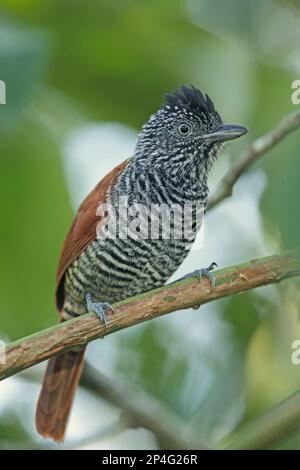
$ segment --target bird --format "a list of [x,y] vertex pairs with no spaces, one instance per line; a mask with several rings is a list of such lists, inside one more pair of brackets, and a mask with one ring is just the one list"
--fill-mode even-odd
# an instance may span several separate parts
[[[88,195],[80,206],[62,248],[56,278],[56,306],[62,322],[89,312],[95,312],[104,323],[113,303],[164,285],[185,259],[195,239],[198,229],[195,207],[200,205],[205,207],[208,199],[208,175],[225,142],[243,136],[248,131],[244,126],[224,124],[211,98],[194,86],[182,85],[177,89],[166,94],[164,102],[142,127],[139,133],[133,155],[117,166],[104,177]],[[36,429],[42,436],[61,443],[64,439],[74,396],[83,370],[85,347],[73,349],[50,359],[45,374],[36,409]],[[180,237],[164,236],[163,227],[159,228],[155,236],[139,236],[149,219],[149,213],[139,218],[141,225],[125,234],[120,228],[123,211],[119,200],[126,200],[127,206],[150,209],[164,206],[181,208],[186,205],[192,207],[192,229]],[[124,225],[135,225],[135,216],[131,214]],[[112,237],[107,234],[114,231],[108,226],[111,219],[117,227]],[[209,275],[209,270],[202,269],[197,273]]]

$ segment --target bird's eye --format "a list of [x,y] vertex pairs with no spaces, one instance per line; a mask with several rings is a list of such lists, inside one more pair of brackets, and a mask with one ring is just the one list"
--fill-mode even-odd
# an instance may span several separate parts
[[179,132],[181,135],[186,136],[191,132],[191,126],[189,124],[185,123],[181,123],[178,128]]

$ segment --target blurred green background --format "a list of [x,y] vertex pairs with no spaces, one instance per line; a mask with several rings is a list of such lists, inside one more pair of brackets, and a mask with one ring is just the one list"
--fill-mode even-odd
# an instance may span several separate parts
[[[162,102],[163,94],[184,83],[196,85],[211,96],[224,120],[246,125],[250,130],[246,138],[229,146],[219,160],[211,177],[212,188],[251,141],[273,127],[284,116],[297,108],[291,101],[291,83],[300,77],[300,6],[298,1],[235,0],[0,0],[0,79],[6,82],[7,104],[0,106],[0,337],[7,342],[53,325],[57,320],[53,299],[55,272],[60,249],[76,208],[91,186],[118,162],[126,158],[133,147],[137,131]],[[96,368],[125,384],[133,384],[152,394],[186,422],[192,433],[210,445],[287,396],[300,385],[299,367],[291,363],[291,342],[300,338],[299,305],[299,284],[294,280],[275,287],[265,288],[217,302],[195,311],[184,311],[114,335],[90,345],[88,359]],[[175,277],[215,261],[221,266],[276,252],[298,245],[300,237],[299,201],[300,197],[300,131],[291,135],[255,165],[239,182],[232,198],[206,217],[204,247],[190,256]],[[119,415],[117,410],[81,389],[74,407],[66,445],[80,445],[81,439],[91,436],[90,448],[156,448],[160,445],[153,434],[139,429],[121,430],[95,439]],[[28,448],[46,445],[34,430],[34,408],[43,366],[35,367],[36,377],[14,377],[0,384],[0,448]],[[284,447],[300,448],[300,438],[296,434]]]

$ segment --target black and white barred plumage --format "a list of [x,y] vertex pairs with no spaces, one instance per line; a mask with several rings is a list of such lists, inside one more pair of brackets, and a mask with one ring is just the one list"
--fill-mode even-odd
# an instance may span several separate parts
[[[185,86],[172,94],[167,95],[165,104],[149,120],[141,130],[133,157],[120,164],[104,177],[81,204],[63,246],[57,270],[56,303],[62,321],[89,311],[95,312],[106,327],[106,310],[114,302],[162,285],[174,272],[185,258],[196,236],[208,195],[207,180],[209,171],[224,141],[239,137],[247,131],[244,127],[223,124],[210,98],[195,88]],[[59,442],[63,441],[75,391],[82,372],[85,345],[51,359],[48,364],[38,402],[36,414],[36,428],[43,437],[50,437]]]
[[[118,205],[120,197],[127,196],[129,205],[136,203],[149,207],[154,204],[178,205],[182,207],[186,204],[206,204],[208,195],[207,180],[210,168],[223,143],[216,141],[212,142],[202,137],[218,130],[223,123],[210,98],[193,87],[182,86],[179,91],[166,95],[166,102],[148,121],[141,130],[133,157],[119,176],[115,185],[111,190],[110,198],[119,218]],[[66,272],[64,285],[65,295],[64,314],[65,318],[86,312],[85,301],[85,293],[90,291],[96,301],[112,303],[159,286],[165,283],[186,257],[196,236],[196,221],[194,221],[192,233],[180,239],[165,239],[161,236],[156,239],[129,236],[125,239],[118,236],[114,238],[97,238],[95,233],[95,239],[73,263]]]

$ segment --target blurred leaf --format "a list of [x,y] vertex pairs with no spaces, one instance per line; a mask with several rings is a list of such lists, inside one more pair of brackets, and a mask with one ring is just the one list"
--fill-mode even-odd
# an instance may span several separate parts
[[8,412],[1,416],[0,427],[0,449],[11,449],[11,442],[15,443],[16,448],[25,448],[31,444],[31,440],[25,430],[18,418],[15,414]]
[[0,79],[6,83],[6,105],[1,106],[0,111],[0,132],[3,131],[3,122],[15,120],[23,109],[29,103],[37,84],[41,80],[42,73],[48,60],[49,45],[45,35],[40,32],[29,30],[15,26],[11,26],[0,24]]
[[226,304],[223,314],[223,318],[230,323],[234,330],[235,335],[238,339],[243,349],[247,347],[249,341],[252,335],[259,324],[262,310],[267,311],[269,310],[270,306],[267,301],[257,296],[256,292],[251,292],[231,297]]
[[58,259],[60,247],[72,217],[60,163],[60,156],[55,142],[33,123],[28,121],[0,141],[1,162],[0,185],[1,219],[0,248],[1,267],[0,274],[0,306],[1,330],[13,339],[21,337],[54,323],[56,319],[54,304],[54,285],[56,264]]

